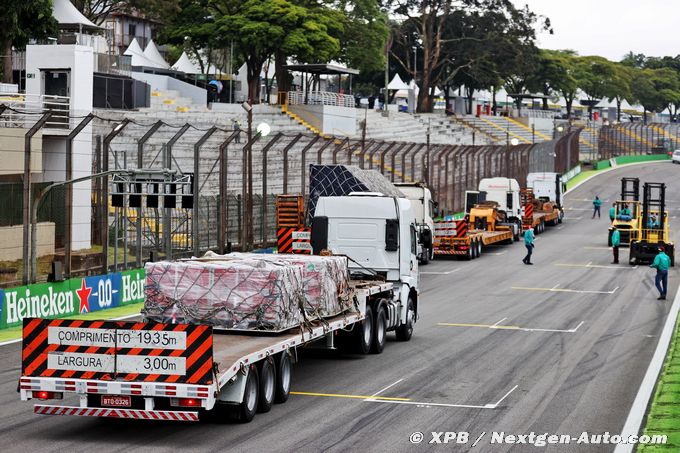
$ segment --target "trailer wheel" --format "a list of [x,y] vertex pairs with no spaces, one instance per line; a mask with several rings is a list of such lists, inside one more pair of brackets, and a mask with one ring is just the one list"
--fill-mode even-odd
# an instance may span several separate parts
[[370,352],[373,341],[373,320],[374,320],[372,307],[367,304],[366,307],[365,317],[358,329],[355,329],[357,337],[356,340],[356,349],[359,354],[367,354]]
[[387,320],[387,314],[385,308],[385,306],[381,304],[376,312],[375,319],[373,335],[373,339],[371,347],[371,352],[375,354],[379,354],[383,351],[385,344],[386,340]]
[[274,402],[278,404],[286,402],[290,394],[290,391],[292,379],[292,366],[289,354],[286,352],[282,352],[275,357],[276,373],[276,388]]
[[260,362],[259,371],[259,398],[257,411],[261,413],[265,413],[270,411],[275,397],[275,390],[276,376],[274,364],[272,360],[268,358]]
[[249,423],[254,417],[258,408],[259,390],[259,379],[257,367],[251,364],[246,378],[246,382],[243,399],[238,408],[238,418],[241,423]]
[[415,314],[413,299],[409,297],[407,306],[407,310],[406,323],[399,325],[396,330],[396,337],[398,341],[409,341],[412,337]]
[[480,257],[481,257],[482,252],[483,248],[483,245],[481,241],[478,241],[478,247],[477,256]]

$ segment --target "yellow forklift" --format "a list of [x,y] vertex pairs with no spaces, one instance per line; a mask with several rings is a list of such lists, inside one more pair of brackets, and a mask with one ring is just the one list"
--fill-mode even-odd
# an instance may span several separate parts
[[665,209],[665,195],[666,185],[662,183],[645,183],[643,191],[642,213],[640,221],[642,228],[631,238],[629,254],[629,264],[637,264],[651,262],[657,254],[659,248],[663,248],[665,252],[670,258],[672,267],[674,264],[674,244],[670,239],[668,215]]
[[631,178],[625,177],[621,179],[621,198],[614,203],[615,214],[608,232],[608,246],[611,246],[611,237],[615,227],[620,233],[620,246],[626,246],[630,245],[631,239],[638,236],[642,227],[641,216],[641,208],[639,194],[639,178]]

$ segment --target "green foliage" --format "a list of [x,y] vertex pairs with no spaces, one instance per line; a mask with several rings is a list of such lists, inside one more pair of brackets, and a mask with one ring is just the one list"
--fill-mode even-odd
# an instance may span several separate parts
[[4,82],[12,82],[12,65],[11,56],[12,46],[16,49],[24,49],[30,38],[41,39],[56,35],[57,25],[52,16],[52,0],[4,0],[0,18],[0,54],[4,56],[2,65]]
[[651,69],[648,68],[635,70],[632,79],[632,95],[634,100],[642,105],[646,112],[648,111],[659,112],[665,109],[670,104],[680,103],[680,82],[678,73],[669,68]]

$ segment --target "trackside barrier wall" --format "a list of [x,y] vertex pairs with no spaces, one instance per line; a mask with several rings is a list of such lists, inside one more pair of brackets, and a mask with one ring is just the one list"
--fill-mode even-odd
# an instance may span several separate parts
[[144,298],[145,271],[141,268],[106,275],[74,278],[59,282],[42,283],[0,290],[0,329],[21,326],[24,318],[60,318],[143,302]]
[[616,165],[622,165],[641,162],[670,160],[670,156],[666,154],[655,154],[651,155],[642,155],[620,156],[613,159],[604,160],[596,162],[595,167],[596,170],[600,170],[612,167],[612,160],[613,160]]

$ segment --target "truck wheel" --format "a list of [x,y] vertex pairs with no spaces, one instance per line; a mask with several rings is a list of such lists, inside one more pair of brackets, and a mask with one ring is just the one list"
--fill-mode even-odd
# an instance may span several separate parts
[[398,341],[409,341],[412,336],[415,317],[415,313],[413,300],[409,296],[407,307],[407,311],[406,322],[397,327],[396,332],[396,337]]
[[480,257],[481,257],[482,252],[483,248],[482,242],[480,241],[479,240],[477,246],[478,244],[477,256]]
[[424,249],[422,254],[422,258],[419,262],[423,265],[427,265],[429,262],[429,258],[430,254],[429,249]]
[[356,333],[356,349],[359,354],[369,354],[373,340],[373,311],[370,305],[366,305],[365,319],[357,326]]
[[243,399],[238,408],[238,418],[241,423],[249,423],[254,417],[258,407],[259,387],[259,379],[257,367],[251,364],[246,378],[246,382]]
[[275,384],[276,380],[274,362],[270,359],[266,359],[260,362],[259,373],[260,378],[259,381],[259,398],[257,411],[261,413],[269,412],[273,403],[275,395]]
[[387,321],[387,314],[384,305],[380,305],[376,313],[374,326],[373,339],[371,347],[371,352],[375,354],[379,354],[383,351],[385,344],[386,339]]
[[275,357],[276,373],[276,389],[274,401],[275,403],[280,404],[286,402],[289,396],[292,379],[292,366],[289,354],[286,352],[282,352]]

